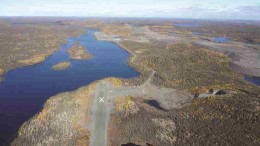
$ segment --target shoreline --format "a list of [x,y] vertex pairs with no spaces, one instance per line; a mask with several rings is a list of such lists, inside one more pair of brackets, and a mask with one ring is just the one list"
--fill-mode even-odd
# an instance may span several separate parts
[[[234,42],[227,44],[215,44],[214,42],[210,42],[202,41],[200,42],[193,42],[193,44],[198,46],[205,47],[210,50],[217,52],[222,53],[227,56],[230,60],[229,67],[236,72],[246,75],[260,77],[260,64],[257,64],[257,56],[254,56],[259,53],[260,53],[260,50],[251,48],[255,45],[249,45],[245,43],[241,43],[246,45],[243,46],[239,43],[241,42]],[[246,50],[248,51],[243,51]]]
[[[59,103],[52,103],[52,101],[56,101],[59,95],[63,95],[68,94],[74,97],[74,94],[78,92],[79,90],[84,89],[91,88],[92,92],[88,92],[88,105],[80,105],[83,106],[87,106],[88,110],[84,112],[85,116],[90,114],[90,116],[94,116],[93,112],[94,113],[101,113],[102,117],[93,118],[87,117],[88,122],[80,121],[78,117],[77,119],[79,121],[75,121],[85,128],[82,130],[86,133],[82,139],[85,145],[87,141],[90,145],[94,145],[97,143],[102,143],[102,145],[107,142],[109,138],[104,131],[106,129],[102,129],[102,127],[108,128],[109,124],[110,114],[109,112],[111,107],[107,105],[101,109],[97,108],[97,106],[91,106],[91,103],[98,105],[97,101],[93,101],[101,96],[105,96],[108,91],[115,89],[107,85],[105,81],[112,79],[118,81],[123,81],[119,78],[105,78],[103,79],[97,80],[87,85],[82,86],[75,90],[67,92],[63,92],[51,97],[46,101],[44,105],[51,104],[54,109],[58,107]],[[151,97],[150,95],[164,95],[159,92],[167,93],[168,88],[158,88],[150,83],[153,75],[154,77],[155,71],[151,70],[153,71],[151,75],[146,82],[145,82],[140,86],[134,85],[136,86],[129,86],[124,88],[124,86],[121,88],[127,89],[131,89],[132,94],[140,96],[148,95]],[[139,79],[142,76],[143,72],[137,70],[139,69],[135,67],[135,59],[137,56],[135,53],[125,47],[117,41],[108,41],[116,44],[126,51],[131,54],[128,60],[128,65],[132,67],[140,73]],[[34,121],[36,119],[41,122],[42,118],[38,115],[44,114],[45,116],[44,111],[46,111],[45,106],[40,112],[24,123],[22,127],[20,127],[19,132],[19,136],[22,135],[21,136],[25,135],[26,131],[23,131],[24,127],[28,126],[29,127],[33,125],[27,123],[35,124]],[[188,92],[185,100],[185,102],[193,99],[195,97]],[[104,135],[101,135],[104,141],[100,141],[96,140],[98,134],[102,131]],[[162,106],[167,107],[173,107],[168,101],[164,103],[163,102]],[[111,95],[124,94],[122,93],[117,93],[113,91],[109,96],[114,97]],[[174,88],[169,88],[171,94],[178,90],[173,89]],[[95,122],[102,123],[107,125],[102,126],[98,126]],[[180,98],[176,95],[177,99],[182,101],[184,98]],[[14,144],[18,138],[18,143],[20,137],[17,137],[13,142]],[[148,89],[152,89],[153,92],[147,92]],[[78,97],[86,99],[84,95]],[[109,98],[104,100],[107,102],[110,102]],[[75,138],[68,142],[75,142]],[[65,109],[69,109],[67,106],[63,105]],[[42,130],[41,127],[34,126],[39,129]],[[94,127],[91,127],[93,122],[94,120]],[[101,41],[105,41],[101,39],[96,40]],[[77,100],[83,100],[78,98],[74,100]],[[60,113],[65,111],[59,110]],[[46,115],[54,113],[50,112]],[[181,103],[180,107],[184,106]],[[99,132],[93,133],[97,130]],[[65,141],[68,139],[61,139]],[[102,119],[103,116],[106,120]],[[152,69],[144,68],[148,70]],[[165,91],[159,91],[163,89]],[[180,105],[174,105],[177,107]],[[211,94],[207,96],[212,96]],[[70,122],[72,121],[67,120]],[[94,133],[93,135],[90,134]],[[181,94],[184,95],[184,93]],[[53,122],[48,122],[51,123]],[[31,128],[26,128],[29,129]],[[40,140],[41,142],[41,137]]]
[[[61,92],[54,95],[55,96],[48,97],[44,104],[44,107],[48,102],[49,104],[49,101],[53,100],[54,97],[59,95],[60,94],[70,93],[72,94],[81,88],[88,87],[95,83],[96,83],[101,80],[105,80],[108,78],[102,78],[104,79],[100,79],[92,82],[88,84],[82,85],[84,86],[79,87],[76,89],[72,91]],[[28,122],[31,121],[36,117],[43,111],[44,111],[44,108],[43,108],[38,112],[36,113],[38,114],[33,115],[30,119],[26,120],[19,129],[18,132],[22,131],[20,130],[23,125]],[[115,80],[121,80],[121,78],[115,78]],[[130,56],[127,58],[127,62],[129,60]],[[122,47],[122,51],[126,51],[123,49]],[[130,68],[130,65],[129,66]]]
[[[52,55],[61,50],[61,46],[64,44],[66,44],[68,38],[72,38],[70,37],[66,38],[65,37],[63,41],[60,45],[59,43],[59,47],[56,48],[58,49],[53,50],[50,52],[36,54],[29,58],[21,60],[17,60],[17,62],[20,64],[17,66],[9,69],[5,69],[3,73],[1,75],[1,71],[0,74],[0,84],[4,79],[4,75],[9,72],[9,71],[14,70],[18,68],[23,68],[25,67],[37,65],[42,63],[52,56]],[[36,58],[38,57],[43,57],[38,60]],[[78,34],[80,35],[76,35],[79,36],[83,34]],[[82,32],[84,32],[83,30]]]
[[[128,53],[127,65],[138,72],[138,76],[129,78],[107,77],[93,81],[74,90],[61,92],[47,98],[39,112],[23,123],[19,128],[17,137],[12,141],[11,145],[81,145],[88,145],[92,146],[101,145],[110,145],[113,138],[117,145],[125,143],[122,137],[126,138],[128,142],[139,142],[144,141],[144,144],[154,145],[153,140],[158,142],[158,132],[164,132],[163,136],[171,139],[174,143],[177,138],[191,142],[189,138],[193,138],[195,144],[201,144],[201,140],[197,137],[207,137],[212,143],[216,142],[214,135],[219,135],[218,130],[222,130],[222,134],[226,137],[235,131],[242,133],[251,129],[249,122],[254,119],[255,114],[259,108],[256,100],[259,95],[257,87],[251,85],[243,80],[241,73],[231,68],[232,58],[225,53],[222,64],[225,68],[218,68],[218,62],[213,62],[207,66],[202,64],[208,61],[207,58],[214,59],[214,53],[209,56],[205,53],[201,55],[181,54],[185,47],[180,46],[177,56],[183,57],[188,56],[196,59],[196,56],[207,56],[203,59],[199,59],[203,63],[191,64],[198,68],[191,68],[184,66],[193,60],[184,60],[187,62],[169,62],[170,59],[182,60],[173,56],[168,56],[169,60],[162,58],[162,64],[151,66],[144,63],[154,63],[153,60],[149,62],[144,59],[150,54],[138,54],[139,50],[128,45],[124,40],[107,39],[98,38],[94,32],[93,34],[97,41],[104,41],[113,43],[117,45]],[[179,71],[186,76],[177,76],[176,78],[186,80],[190,76],[195,80],[200,78],[211,79],[215,79],[220,82],[209,81],[204,90],[196,96],[199,89],[203,88],[203,83],[208,82],[204,80],[200,80],[194,83],[194,93],[189,90],[183,90],[169,84],[167,89],[164,83],[171,81],[178,86],[178,80],[175,82],[174,78],[165,77],[163,82],[156,82],[156,78],[160,78],[160,74],[164,73],[170,75],[180,70],[175,65],[183,66],[190,70],[189,74]],[[137,115],[122,118],[114,109],[115,103],[115,99],[120,96],[124,97],[127,93],[140,101],[131,101],[141,111]],[[144,99],[155,99],[161,107],[166,110],[165,112],[159,111],[141,102]],[[223,139],[222,144],[227,141],[233,143],[232,138],[245,140],[247,139],[232,134],[230,141]],[[160,47],[157,51],[151,52],[159,56],[165,56],[175,53],[169,52],[160,55]],[[174,64],[171,66],[166,66],[164,70],[160,70],[161,65],[169,63]],[[100,105],[99,101],[100,97],[104,97],[104,101],[108,104]],[[214,92],[218,90],[225,92],[222,94],[208,93],[212,90]],[[247,116],[245,111],[252,111],[256,109],[256,112]],[[117,118],[116,124],[112,125],[113,118]],[[167,130],[172,123],[172,131]],[[139,135],[138,130],[146,133]],[[215,61],[221,61],[217,55]],[[206,74],[211,74],[211,78],[207,78]],[[223,82],[228,82],[233,81],[224,86]],[[213,72],[202,72],[206,69]],[[213,49],[205,48],[212,51],[219,52]],[[236,129],[239,127],[247,127],[244,129]],[[189,104],[188,108],[181,108]],[[210,136],[212,131],[217,132]],[[181,81],[179,85],[185,85]],[[186,51],[192,53],[191,49]],[[244,71],[249,71],[245,67]],[[197,71],[199,75],[193,73]],[[212,123],[211,120],[218,121]],[[223,125],[229,127],[228,130]],[[198,126],[203,128],[198,130]],[[118,129],[120,134],[116,134]],[[152,125],[154,121],[156,126]],[[248,134],[254,133],[254,130]],[[192,83],[189,79],[187,82]],[[232,72],[235,76],[231,76]],[[217,78],[218,74],[221,78]],[[212,83],[220,83],[215,85]],[[178,132],[174,130],[178,128]],[[166,145],[161,143],[158,145]],[[136,78],[138,81],[134,82]]]
[[[100,41],[104,41],[113,43],[117,45],[122,48],[122,49],[130,54],[130,56],[128,60],[127,59],[127,64],[131,67],[132,67],[139,73],[141,74],[137,77],[130,78],[128,79],[123,79],[130,84],[136,86],[142,85],[141,84],[145,81],[146,81],[147,78],[149,78],[150,73],[154,72],[156,72],[152,69],[143,70],[135,66],[135,65],[134,61],[137,56],[136,54],[124,46],[120,43],[121,39],[120,41],[109,39],[103,39],[101,36],[101,38],[96,35],[96,33],[94,33],[94,38],[95,36],[96,40]],[[103,32],[98,32],[99,34]],[[138,82],[133,82],[136,81]]]
[[247,68],[237,64],[232,61],[231,61],[229,65],[230,65],[230,68],[239,73],[244,74],[244,76],[247,76],[260,77],[260,70],[258,69]]

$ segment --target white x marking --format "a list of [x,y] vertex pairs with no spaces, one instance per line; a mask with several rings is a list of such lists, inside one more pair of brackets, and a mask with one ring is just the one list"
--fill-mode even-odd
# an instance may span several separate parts
[[99,97],[100,101],[99,99],[99,103],[102,102],[104,103],[104,97]]

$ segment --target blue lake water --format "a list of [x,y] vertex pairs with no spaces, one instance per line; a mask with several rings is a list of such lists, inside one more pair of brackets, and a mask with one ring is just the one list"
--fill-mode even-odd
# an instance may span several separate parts
[[245,80],[246,80],[256,85],[260,86],[260,77],[257,77],[245,76]]
[[192,32],[193,35],[198,35],[196,36],[203,35],[203,33],[199,32]]
[[223,43],[232,41],[232,39],[227,37],[214,37],[213,40],[218,43]]
[[[97,41],[93,35],[98,30],[88,30],[87,34],[74,38],[68,39],[66,44],[62,45],[60,50],[55,53],[42,63],[31,66],[23,67],[12,70],[8,72],[4,75],[4,81],[0,83],[0,118],[1,116],[0,125],[0,145],[4,145],[14,138],[21,124],[30,118],[42,109],[44,103],[48,98],[61,92],[75,90],[80,87],[87,85],[93,81],[109,77],[114,77],[129,78],[139,76],[139,73],[132,67],[128,66],[127,61],[129,57],[129,53],[117,45],[111,42],[101,41]],[[76,41],[87,48],[88,52],[94,56],[91,60],[71,60],[67,51]],[[55,71],[51,69],[52,66],[63,61],[70,61],[72,66],[68,69],[63,71]]]

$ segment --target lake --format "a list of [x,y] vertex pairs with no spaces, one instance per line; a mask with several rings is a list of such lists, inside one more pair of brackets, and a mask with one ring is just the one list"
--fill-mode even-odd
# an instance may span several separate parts
[[200,27],[202,25],[196,24],[173,24],[176,26],[180,27],[189,28]]
[[245,75],[245,80],[246,80],[256,85],[260,86],[260,77],[246,76]]
[[[128,66],[127,62],[130,55],[129,53],[115,43],[103,41],[97,41],[94,36],[94,33],[98,30],[88,30],[87,34],[74,38],[68,38],[66,44],[61,45],[61,49],[53,54],[42,63],[31,66],[17,68],[8,72],[4,76],[4,81],[0,83],[0,118],[1,116],[0,125],[0,145],[8,144],[16,135],[20,126],[27,120],[33,116],[42,109],[43,105],[49,97],[53,96],[61,92],[77,90],[75,89],[89,84],[94,81],[109,77],[130,78],[139,76],[139,73],[132,67]],[[67,50],[77,42],[86,47],[88,52],[94,56],[91,60],[70,60]],[[68,69],[63,71],[56,71],[52,70],[52,66],[63,61],[70,61],[72,66]]]
[[213,40],[218,43],[223,43],[232,41],[232,39],[227,37],[213,37]]

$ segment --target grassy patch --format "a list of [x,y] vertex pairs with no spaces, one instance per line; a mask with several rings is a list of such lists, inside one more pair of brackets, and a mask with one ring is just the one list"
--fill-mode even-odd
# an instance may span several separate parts
[[132,114],[137,113],[139,109],[133,101],[133,98],[131,96],[128,96],[124,97],[119,97],[115,98],[115,103],[116,111],[119,113],[121,113],[125,115],[126,116],[130,114]]
[[111,77],[112,78],[106,78],[105,80],[110,82],[113,86],[118,87],[122,86],[123,84],[123,83],[120,79]]

